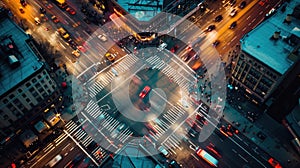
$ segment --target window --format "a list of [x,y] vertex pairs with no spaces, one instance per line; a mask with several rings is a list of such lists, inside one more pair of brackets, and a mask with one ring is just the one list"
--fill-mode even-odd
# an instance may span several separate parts
[[35,79],[36,78],[32,79],[32,83],[36,83],[38,81]]
[[41,86],[38,82],[36,85],[36,88],[40,88]]
[[34,104],[32,103],[28,104],[32,107],[34,107]]
[[3,101],[4,104],[7,104],[8,102],[7,98],[6,100],[5,98]]
[[28,99],[27,97],[26,102],[29,103],[30,101],[29,97]]
[[8,121],[10,124],[13,124],[13,122],[10,118]]
[[22,93],[22,89],[18,89],[18,92],[21,93]]
[[32,85],[30,83],[26,83],[26,87],[30,87]]
[[13,99],[15,97],[14,94],[12,94],[8,97],[11,99]]
[[42,78],[41,77],[41,75],[38,75],[38,79]]
[[22,94],[22,97],[24,98],[28,97],[24,94]]
[[35,99],[39,102],[41,102],[43,99],[39,96]]
[[30,88],[29,90],[30,92],[34,92],[34,88]]
[[34,91],[32,94],[34,97],[38,96],[38,93]]
[[42,87],[38,89],[38,92],[42,93],[44,90]]

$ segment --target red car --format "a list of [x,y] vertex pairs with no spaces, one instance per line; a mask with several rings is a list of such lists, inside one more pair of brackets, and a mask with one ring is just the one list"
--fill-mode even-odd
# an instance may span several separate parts
[[72,8],[71,7],[67,7],[66,10],[69,14],[74,15],[76,14],[76,11]]
[[267,161],[275,168],[282,168],[282,167],[279,162],[272,158],[271,158]]
[[150,91],[152,89],[148,86],[145,86],[143,90],[140,92],[139,97],[143,99]]

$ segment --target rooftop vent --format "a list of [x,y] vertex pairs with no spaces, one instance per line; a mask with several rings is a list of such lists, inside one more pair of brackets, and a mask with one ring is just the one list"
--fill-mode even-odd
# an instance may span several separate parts
[[290,24],[292,20],[292,15],[291,14],[287,14],[287,15],[283,23],[285,23]]
[[278,40],[280,37],[280,31],[275,31],[272,37],[271,36],[271,40]]
[[11,67],[14,68],[18,67],[20,64],[20,62],[15,55],[10,55],[9,57],[8,55],[8,60]]

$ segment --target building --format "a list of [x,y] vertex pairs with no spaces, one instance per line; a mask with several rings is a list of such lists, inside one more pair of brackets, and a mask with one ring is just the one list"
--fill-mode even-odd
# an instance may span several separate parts
[[[0,62],[1,66],[0,77],[0,136],[1,140],[5,139],[13,135],[21,128],[28,124],[32,119],[42,115],[45,108],[60,96],[57,85],[48,72],[40,54],[36,48],[33,39],[27,34],[15,23],[7,17],[5,9],[0,8]],[[2,140],[0,144],[4,144]]]
[[300,0],[296,0],[289,3],[285,3],[282,7],[277,10],[274,15],[268,18],[254,29],[243,37],[240,41],[241,47],[241,51],[232,72],[232,85],[236,86],[242,92],[252,101],[257,104],[270,106],[272,102],[270,98],[281,83],[286,81],[291,71],[300,57],[299,49],[300,45],[300,21],[293,14],[297,4],[299,4]]

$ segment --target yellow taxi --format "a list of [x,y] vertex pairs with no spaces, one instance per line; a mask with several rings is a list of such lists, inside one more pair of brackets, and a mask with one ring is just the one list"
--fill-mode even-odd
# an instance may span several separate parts
[[105,54],[105,57],[110,61],[114,61],[115,60],[115,56],[112,54],[108,52]]

